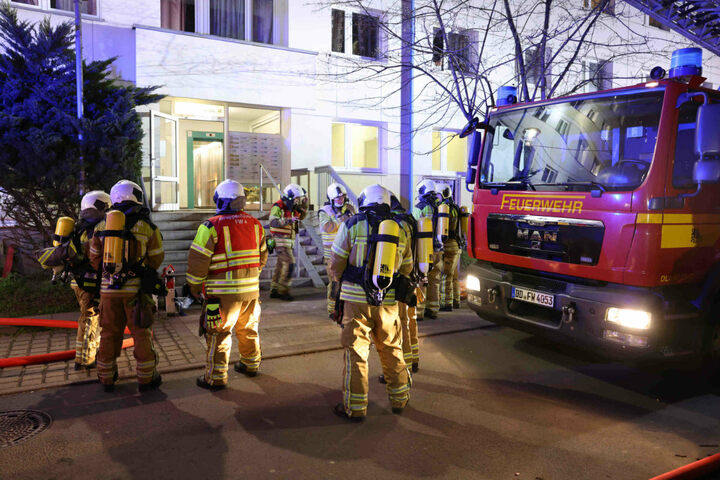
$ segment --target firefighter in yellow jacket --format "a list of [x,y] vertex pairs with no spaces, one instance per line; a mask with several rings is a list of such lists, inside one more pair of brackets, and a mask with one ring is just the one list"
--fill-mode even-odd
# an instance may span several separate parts
[[295,267],[295,258],[293,252],[293,246],[298,227],[297,222],[305,218],[307,210],[307,196],[305,190],[297,184],[289,184],[283,191],[281,199],[274,204],[270,211],[269,220],[270,231],[275,243],[275,250],[277,254],[277,260],[273,274],[271,284],[270,298],[277,298],[292,302],[293,298],[289,292],[292,273]]
[[79,259],[75,263],[73,270],[73,279],[71,284],[80,308],[76,341],[75,370],[95,367],[96,361],[96,356],[100,341],[99,318],[97,299],[99,295],[99,280],[98,270],[91,267],[88,260],[89,254],[90,241],[93,237],[95,227],[103,218],[111,203],[109,195],[105,191],[95,190],[84,195],[81,201],[80,221],[75,225],[73,238]]
[[198,297],[203,292],[205,304],[205,322],[201,327],[204,331],[207,348],[205,373],[197,379],[196,384],[204,389],[216,390],[224,388],[228,381],[228,363],[232,342],[231,333],[234,328],[241,360],[235,364],[235,370],[251,377],[256,376],[260,365],[261,353],[258,331],[258,325],[261,311],[259,299],[259,275],[267,260],[267,249],[263,227],[257,219],[243,211],[246,199],[243,186],[234,180],[225,180],[216,187],[214,199],[217,206],[216,215],[200,225],[188,255],[188,270],[186,276],[193,296]]
[[[156,310],[152,295],[159,282],[157,271],[164,258],[164,253],[161,233],[149,218],[149,211],[143,205],[142,191],[138,185],[128,180],[121,180],[112,187],[110,194],[112,206],[105,219],[97,225],[88,251],[92,267],[104,269],[100,295],[100,312],[101,338],[97,360],[98,376],[106,392],[112,392],[118,375],[116,359],[120,355],[124,330],[127,325],[134,340],[134,350],[138,387],[141,392],[156,388],[161,384],[161,377],[157,371],[158,358],[154,348],[151,329]],[[114,252],[112,246],[119,243],[120,247]]]
[[376,345],[387,384],[386,388],[391,404],[393,413],[400,414],[409,401],[410,375],[404,360],[401,344],[402,335],[396,298],[396,287],[404,280],[404,291],[407,295],[407,276],[413,268],[411,247],[402,229],[393,218],[390,209],[390,193],[381,185],[372,185],[364,189],[358,200],[359,214],[355,215],[341,225],[333,244],[330,262],[330,270],[333,280],[341,283],[340,305],[336,308],[343,310],[341,342],[345,350],[344,356],[343,401],[335,406],[334,413],[351,421],[362,421],[366,414],[368,401],[368,357],[371,340]]
[[431,218],[433,226],[433,244],[434,250],[431,269],[427,275],[427,286],[419,289],[421,293],[417,307],[417,320],[422,320],[426,317],[433,319],[437,318],[440,305],[440,288],[442,265],[442,253],[443,247],[437,227],[438,215],[438,202],[435,183],[432,179],[425,179],[416,186],[416,192],[418,201],[413,210],[413,215],[417,221],[423,217]]
[[[334,240],[340,225],[355,213],[352,204],[348,201],[346,188],[337,183],[332,183],[327,190],[327,201],[323,207],[318,211],[319,223],[319,227],[322,238],[324,253],[324,258],[328,271],[328,278],[330,278],[329,265],[329,261]],[[330,280],[327,289],[327,304],[328,314],[332,317],[335,310],[335,303],[338,283]]]
[[462,233],[460,226],[460,208],[454,203],[452,195],[452,187],[448,184],[443,183],[436,186],[441,197],[440,203],[448,205],[449,211],[448,236],[443,242],[443,249],[442,272],[440,299],[440,311],[444,311],[448,312],[460,308],[460,295],[458,273],[458,267],[463,245]]

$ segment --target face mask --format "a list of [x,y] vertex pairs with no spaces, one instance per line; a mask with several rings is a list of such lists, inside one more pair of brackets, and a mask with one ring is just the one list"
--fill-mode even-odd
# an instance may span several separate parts
[[342,207],[343,206],[345,202],[345,198],[344,195],[339,195],[341,196],[336,197],[333,201],[334,206],[338,207]]

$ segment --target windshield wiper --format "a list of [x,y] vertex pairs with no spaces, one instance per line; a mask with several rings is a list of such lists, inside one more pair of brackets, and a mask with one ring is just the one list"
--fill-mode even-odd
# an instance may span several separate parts
[[519,186],[529,187],[531,190],[536,191],[535,184],[526,179],[522,180],[512,180],[512,179],[505,182],[484,182],[480,184],[484,187],[497,188],[505,188]]
[[602,193],[607,191],[607,188],[603,184],[593,181],[577,181],[573,182],[547,183],[537,184],[537,186],[563,186],[567,187],[576,186],[582,186],[589,187],[590,191],[593,192],[593,196],[596,196],[594,192],[598,192],[597,194],[598,198]]

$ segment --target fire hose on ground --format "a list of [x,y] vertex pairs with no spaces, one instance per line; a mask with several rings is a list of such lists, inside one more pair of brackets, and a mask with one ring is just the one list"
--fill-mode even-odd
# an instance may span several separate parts
[[[4,368],[38,364],[60,361],[69,360],[75,357],[75,349],[43,354],[5,358],[0,358],[0,368]],[[33,327],[58,328],[68,328],[77,329],[78,325],[76,321],[17,318],[0,318],[0,326]],[[134,341],[131,337],[123,341],[122,349],[134,346]],[[129,334],[129,330],[127,326],[124,333]]]

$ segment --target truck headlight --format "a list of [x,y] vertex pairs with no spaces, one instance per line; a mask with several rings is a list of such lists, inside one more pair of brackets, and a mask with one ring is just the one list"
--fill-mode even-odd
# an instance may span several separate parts
[[469,291],[480,291],[480,279],[472,275],[467,275],[466,282],[466,289]]
[[650,328],[651,324],[651,314],[647,311],[627,309],[613,307],[609,307],[607,311],[606,320],[608,321],[625,327],[645,330]]

